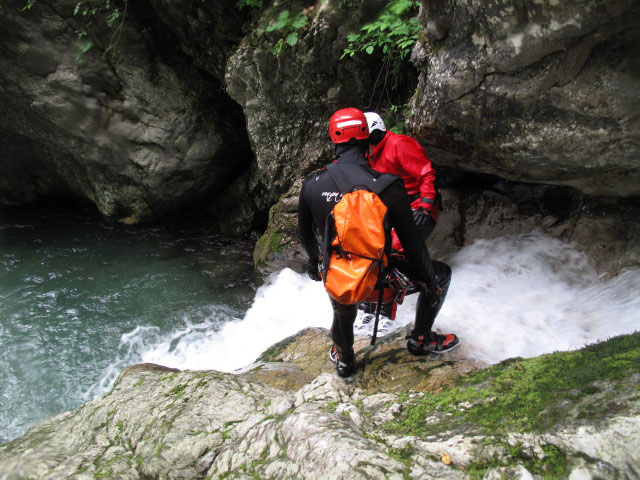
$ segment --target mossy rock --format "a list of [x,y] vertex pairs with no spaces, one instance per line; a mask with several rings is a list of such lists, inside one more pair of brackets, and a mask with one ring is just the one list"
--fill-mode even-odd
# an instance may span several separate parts
[[[407,352],[405,339],[406,329],[385,337],[379,338],[374,346],[370,346],[370,337],[356,336],[354,346],[358,371],[352,378],[353,385],[367,393],[396,392],[411,390],[425,391],[435,393],[455,385],[456,379],[460,376],[479,369],[481,365],[464,358],[463,353],[453,352],[444,356],[414,357]],[[271,376],[286,377],[294,375],[301,381],[305,378],[310,379],[303,383],[289,382],[298,388],[324,372],[334,372],[335,368],[328,358],[328,351],[332,344],[329,332],[321,328],[307,328],[275,345],[261,355],[258,360],[262,362],[282,362],[298,366],[302,371],[289,372],[280,370],[272,372]],[[269,375],[262,372],[260,380],[274,387],[276,382],[268,380]]]
[[297,205],[301,184],[300,179],[271,208],[269,212],[269,220],[267,228],[256,244],[253,255],[255,267],[264,273],[269,273],[287,267],[301,272],[304,263],[301,248],[297,236]]
[[[388,425],[388,431],[404,435],[411,435],[444,431],[450,432],[458,428],[467,432],[472,427],[484,434],[494,434],[499,431],[532,432],[546,432],[559,423],[597,421],[629,411],[631,403],[619,400],[611,401],[611,397],[631,399],[636,398],[640,383],[640,333],[618,337],[574,351],[554,353],[528,359],[509,359],[458,380],[454,388],[447,389],[436,396],[426,396],[406,406],[401,418]],[[442,422],[434,421],[427,426],[423,419],[434,412],[443,413]]]

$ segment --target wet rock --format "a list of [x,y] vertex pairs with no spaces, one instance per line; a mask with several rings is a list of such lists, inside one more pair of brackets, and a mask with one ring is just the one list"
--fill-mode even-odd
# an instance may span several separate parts
[[[84,17],[74,14],[75,1],[39,1],[29,10],[21,11],[25,3],[15,0],[5,5],[0,14],[0,110],[0,165],[6,174],[0,180],[0,205],[23,204],[51,194],[69,193],[91,200],[105,217],[131,224],[177,211],[207,195],[215,195],[249,165],[252,157],[243,133],[244,118],[240,110],[219,88],[220,82],[190,65],[186,57],[171,44],[171,35],[160,30],[162,24],[156,15],[138,4],[131,4],[122,23],[117,25],[117,37],[106,26],[102,17],[96,17],[85,40],[78,41],[76,31],[84,28]],[[182,22],[190,25],[189,33],[196,27],[185,19],[200,8],[190,3],[172,25],[179,31]],[[211,16],[207,25],[222,25],[240,30],[242,24]],[[206,65],[213,72],[218,61],[218,75],[224,65],[224,50],[220,49],[221,57],[207,58]],[[77,49],[90,43],[92,47],[81,53]],[[229,48],[234,39],[220,41]],[[167,5],[156,1],[158,12]]]
[[[448,179],[440,190],[443,208],[440,213],[438,223],[428,241],[431,258],[446,260],[447,256],[478,239],[492,239],[503,236],[525,234],[537,230],[575,245],[589,257],[598,270],[609,275],[615,275],[627,269],[640,267],[640,247],[635,240],[640,234],[640,225],[636,220],[640,214],[640,205],[636,199],[618,199],[610,197],[592,197],[583,195],[571,188],[510,182],[491,176],[458,175],[443,169],[442,178]],[[271,221],[254,254],[254,261],[265,273],[288,267],[300,272],[306,272],[302,250],[296,234],[297,213],[287,213],[296,209],[300,186],[297,182],[272,210]]]
[[254,263],[258,269],[264,273],[268,273],[280,270],[284,268],[290,268],[301,273],[305,272],[303,251],[298,239],[297,231],[298,219],[297,208],[300,191],[302,184],[302,179],[298,179],[269,211],[269,222],[266,230],[258,241],[254,250]]
[[512,180],[572,186],[589,195],[635,196],[640,193],[640,168],[638,161],[640,139],[639,106],[637,92],[640,87],[640,71],[636,54],[640,40],[636,26],[640,16],[640,9],[636,3],[624,1],[609,2],[601,0],[524,2],[517,0],[498,1],[490,4],[462,1],[450,3],[422,0],[421,21],[427,36],[414,50],[412,59],[421,71],[419,83],[412,101],[410,129],[426,146],[436,164],[453,166],[469,171],[488,173]]
[[[292,47],[286,47],[278,54],[274,54],[274,45],[278,40],[278,32],[265,33],[256,28],[244,37],[239,47],[229,59],[225,76],[228,94],[241,105],[246,116],[248,133],[257,163],[249,182],[251,195],[256,201],[257,208],[265,210],[290,188],[294,181],[310,171],[331,161],[332,152],[327,133],[327,122],[334,110],[348,106],[359,106],[363,108],[369,101],[372,83],[380,66],[357,56],[348,61],[339,61],[344,49],[348,43],[345,35],[359,29],[362,24],[379,13],[385,2],[350,2],[349,7],[340,7],[336,0],[322,0],[306,11],[308,18],[308,25],[299,32],[298,43]],[[262,19],[268,26],[282,10],[288,10],[292,15],[302,11],[307,4],[300,2],[285,3],[277,1],[263,13]]]
[[[638,375],[623,375],[616,381],[600,381],[581,397],[574,393],[570,409],[592,408],[601,412],[596,420],[592,416],[558,415],[558,423],[544,432],[511,430],[502,435],[498,425],[488,429],[470,417],[464,423],[449,422],[452,408],[473,414],[474,408],[489,399],[468,392],[478,392],[477,381],[487,389],[502,373],[515,382],[509,361],[491,371],[467,375],[478,368],[460,356],[446,360],[427,358],[415,359],[400,351],[405,341],[400,332],[371,349],[365,339],[357,341],[357,356],[369,363],[349,383],[338,377],[325,355],[329,342],[326,330],[308,329],[274,347],[262,357],[262,367],[237,375],[208,371],[178,371],[150,364],[125,368],[111,392],[30,430],[25,436],[0,447],[0,478],[238,478],[267,477],[288,478],[465,478],[485,474],[485,478],[526,478],[543,475],[559,478],[633,478],[638,459],[638,428],[640,405],[637,395]],[[424,412],[427,428],[403,430],[406,414],[443,394],[440,406]],[[406,366],[405,388],[399,391],[391,375],[379,375],[375,383],[370,369],[383,368],[383,363]],[[624,349],[615,346],[603,362],[634,356],[633,337],[627,336]],[[287,376],[293,372],[310,374],[307,383],[278,383],[276,387],[265,384],[280,374]],[[445,381],[437,380],[431,387],[421,379],[435,374],[438,365],[454,366]],[[521,360],[519,372],[537,368],[536,359]],[[622,406],[615,412],[601,408],[614,397]],[[317,356],[322,349],[322,359],[312,363],[306,356]],[[445,384],[457,386],[437,394]]]

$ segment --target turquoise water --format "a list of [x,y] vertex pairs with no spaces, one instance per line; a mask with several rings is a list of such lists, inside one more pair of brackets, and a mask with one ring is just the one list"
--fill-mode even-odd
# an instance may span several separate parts
[[133,332],[145,331],[154,338],[160,338],[190,325],[205,325],[209,332],[229,321],[242,318],[254,297],[257,281],[252,267],[251,244],[213,236],[204,228],[196,226],[162,226],[128,227],[103,222],[91,212],[34,208],[27,212],[0,212],[0,444],[21,435],[30,427],[51,416],[72,409],[108,388],[122,367],[140,361],[141,351],[125,339]]

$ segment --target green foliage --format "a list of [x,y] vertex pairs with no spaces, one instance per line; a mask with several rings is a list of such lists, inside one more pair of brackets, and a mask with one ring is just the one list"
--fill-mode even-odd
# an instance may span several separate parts
[[[356,55],[377,55],[382,58],[378,75],[371,91],[370,108],[381,110],[374,105],[391,105],[405,100],[402,89],[406,87],[406,76],[410,71],[409,57],[413,47],[418,38],[420,30],[420,24],[417,17],[418,5],[418,0],[390,0],[375,20],[361,27],[358,32],[347,35],[348,44],[342,54],[341,59],[348,59]],[[402,131],[403,127],[395,130]]]
[[258,18],[260,14],[264,8],[264,0],[236,0],[236,8],[242,11],[248,11],[252,20],[253,21]]
[[353,57],[356,53],[363,52],[370,55],[377,51],[382,53],[387,58],[396,61],[402,61],[406,59],[417,39],[420,27],[419,22],[416,16],[418,4],[418,0],[391,0],[376,20],[363,26],[358,33],[353,33],[346,36],[349,44],[340,58]]
[[84,19],[84,25],[76,32],[78,39],[78,49],[77,59],[81,63],[84,54],[92,48],[93,44],[89,39],[88,33],[93,24],[94,20],[102,21],[111,29],[117,23],[109,42],[105,50],[105,55],[117,45],[126,15],[129,0],[125,0],[122,12],[111,0],[81,0],[76,3],[74,10],[74,15]]
[[[119,39],[126,14],[128,4],[128,0],[124,0],[124,6],[122,11],[115,4],[113,0],[80,0],[76,2],[73,12],[74,16],[78,17],[82,19],[82,26],[75,32],[77,36],[76,53],[76,59],[81,65],[84,55],[93,47],[93,43],[89,38],[89,32],[94,26],[94,21],[104,22],[108,28],[115,27],[109,42],[105,50],[105,54],[115,47]],[[36,0],[26,0],[25,4],[21,11],[31,10],[36,3]]]
[[297,15],[291,15],[289,10],[284,10],[279,13],[277,18],[266,27],[265,33],[276,32],[281,35],[274,45],[273,50],[274,55],[279,55],[286,46],[294,46],[298,43],[299,37],[299,30],[304,28],[309,22],[302,9]]
[[393,133],[404,134],[405,132],[405,118],[404,113],[408,106],[408,104],[403,105],[391,105],[385,112],[384,110],[382,116],[385,120],[385,123],[388,130],[395,132]]

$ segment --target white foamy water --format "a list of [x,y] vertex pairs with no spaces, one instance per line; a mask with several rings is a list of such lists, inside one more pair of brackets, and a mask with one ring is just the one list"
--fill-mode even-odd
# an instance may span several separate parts
[[495,363],[514,356],[529,357],[560,350],[570,350],[617,335],[634,332],[640,329],[640,270],[629,270],[612,279],[605,275],[599,278],[584,254],[562,241],[535,232],[531,234],[477,242],[461,250],[448,261],[453,270],[453,279],[447,300],[436,321],[436,328],[460,334],[466,354],[470,357],[488,363]]
[[272,277],[269,282],[258,290],[253,304],[243,319],[235,319],[223,324],[218,330],[207,330],[206,325],[191,328],[183,333],[176,348],[169,352],[170,340],[166,340],[145,352],[142,357],[143,361],[161,364],[183,369],[213,369],[230,372],[254,362],[259,355],[274,344],[308,326],[331,327],[332,310],[327,296],[321,283],[313,281],[296,273],[289,269],[285,269]]
[[[447,259],[453,270],[453,277],[447,300],[434,325],[435,330],[457,333],[462,339],[461,348],[468,357],[487,363],[495,363],[514,356],[529,357],[554,351],[578,348],[593,342],[640,329],[640,270],[630,270],[613,279],[599,278],[586,256],[572,246],[540,233],[478,241]],[[187,324],[161,339],[150,328],[140,327],[121,338],[121,345],[127,353],[115,363],[92,393],[100,393],[109,388],[116,374],[129,360],[151,362],[181,369],[213,369],[230,372],[250,364],[271,345],[309,326],[330,328],[332,309],[322,285],[287,269],[272,276],[269,282],[258,290],[252,306],[243,319],[215,317],[197,325]],[[412,295],[399,309],[397,321],[404,325],[414,321],[416,295]]]

